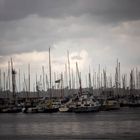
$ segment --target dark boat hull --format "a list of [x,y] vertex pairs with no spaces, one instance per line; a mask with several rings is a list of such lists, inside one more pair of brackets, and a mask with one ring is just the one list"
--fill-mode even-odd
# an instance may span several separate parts
[[95,112],[99,111],[99,107],[98,106],[96,107],[81,107],[75,108],[74,107],[73,112],[78,113],[82,113]]
[[22,111],[21,109],[8,108],[1,110],[1,113],[18,113]]
[[140,106],[139,102],[137,105],[137,103],[136,103],[129,104],[129,107],[140,107]]
[[51,108],[49,109],[44,109],[43,113],[49,113],[58,112],[59,110],[59,108]]

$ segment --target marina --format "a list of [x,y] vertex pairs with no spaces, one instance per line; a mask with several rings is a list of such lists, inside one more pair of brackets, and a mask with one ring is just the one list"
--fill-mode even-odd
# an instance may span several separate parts
[[75,0],[0,0],[0,140],[68,140],[140,140],[140,46],[140,0]]
[[[84,88],[82,86],[82,79],[81,74],[78,67],[78,63],[76,61],[76,74],[78,85],[77,89],[71,87],[74,81],[70,81],[73,76],[70,72],[70,67],[69,52],[67,52],[68,56],[68,66],[69,72],[65,78],[61,72],[60,79],[53,81],[52,76],[52,69],[50,47],[49,49],[49,59],[48,57],[49,62],[48,66],[49,68],[49,76],[46,75],[46,80],[44,76],[44,67],[42,67],[42,72],[43,79],[38,85],[37,76],[36,74],[36,88],[35,92],[31,91],[31,78],[30,71],[31,73],[30,64],[28,66],[28,80],[26,83],[24,79],[23,91],[17,91],[16,77],[17,73],[14,67],[12,57],[10,64],[8,61],[8,68],[7,79],[5,79],[5,71],[3,76],[4,80],[2,80],[1,71],[0,72],[0,84],[1,89],[0,94],[0,113],[16,113],[20,112],[27,113],[51,113],[60,111],[61,112],[73,112],[77,113],[92,112],[96,112],[102,110],[117,110],[124,106],[131,107],[140,107],[140,73],[136,67],[136,75],[134,74],[134,70],[130,70],[130,76],[129,87],[126,80],[127,79],[126,75],[121,75],[120,64],[117,58],[117,64],[115,69],[114,82],[109,80],[113,77],[108,77],[105,69],[103,69],[103,72],[100,72],[100,64],[99,67],[99,72],[96,79],[93,74],[93,80],[91,83],[91,74],[89,68],[88,79],[88,87]],[[68,86],[64,88],[64,82],[68,75],[69,82]],[[52,88],[52,83],[61,85],[57,88]],[[45,90],[44,81],[47,80],[48,89]],[[43,85],[43,89],[41,90],[40,84]],[[97,82],[97,86],[93,84]],[[24,86],[26,86],[26,90],[24,90]],[[19,87],[21,86],[19,80]],[[20,72],[19,74],[19,78],[20,80]],[[5,91],[5,86],[7,88]],[[47,78],[49,77],[49,81]],[[110,84],[108,85],[108,81]],[[122,81],[121,79],[122,76]]]

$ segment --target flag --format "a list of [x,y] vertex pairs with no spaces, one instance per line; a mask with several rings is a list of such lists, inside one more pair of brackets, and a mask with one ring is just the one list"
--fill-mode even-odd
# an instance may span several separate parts
[[12,70],[12,74],[16,74],[16,72],[13,68]]
[[61,79],[57,80],[56,79],[55,83],[60,83]]

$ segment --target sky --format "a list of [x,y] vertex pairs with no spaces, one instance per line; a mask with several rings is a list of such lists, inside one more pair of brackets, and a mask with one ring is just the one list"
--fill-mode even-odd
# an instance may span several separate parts
[[43,65],[45,68],[45,73],[48,73],[48,51],[51,47],[52,75],[56,71],[56,79],[60,77],[60,73],[65,71],[65,64],[67,64],[67,51],[69,51],[71,69],[75,72],[76,68],[75,63],[78,62],[79,70],[83,76],[84,81],[85,80],[85,76],[88,72],[90,67],[90,72],[98,71],[98,66],[100,63],[101,68],[105,68],[109,74],[114,73],[117,59],[121,62],[121,73],[129,73],[131,69],[138,67],[140,69],[140,46],[139,48],[140,40],[140,0],[0,0],[0,68],[2,72],[7,71],[7,67],[9,59],[12,57],[14,62],[14,66],[18,74],[19,68],[21,71],[21,75],[27,74],[28,68],[28,64],[30,64],[31,70],[31,80],[34,84],[36,74],[41,74]]

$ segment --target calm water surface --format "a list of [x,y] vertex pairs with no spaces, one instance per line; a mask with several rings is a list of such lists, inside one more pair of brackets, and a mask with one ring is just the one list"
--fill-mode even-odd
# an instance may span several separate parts
[[27,139],[33,140],[40,139],[38,140],[53,139],[140,139],[140,108],[122,108],[121,110],[115,111],[104,111],[93,113],[84,113],[80,114],[72,113],[55,113],[49,114],[45,113],[39,114],[25,114],[21,113],[13,114],[0,114],[0,140],[3,139],[13,140],[20,139],[22,140]]

